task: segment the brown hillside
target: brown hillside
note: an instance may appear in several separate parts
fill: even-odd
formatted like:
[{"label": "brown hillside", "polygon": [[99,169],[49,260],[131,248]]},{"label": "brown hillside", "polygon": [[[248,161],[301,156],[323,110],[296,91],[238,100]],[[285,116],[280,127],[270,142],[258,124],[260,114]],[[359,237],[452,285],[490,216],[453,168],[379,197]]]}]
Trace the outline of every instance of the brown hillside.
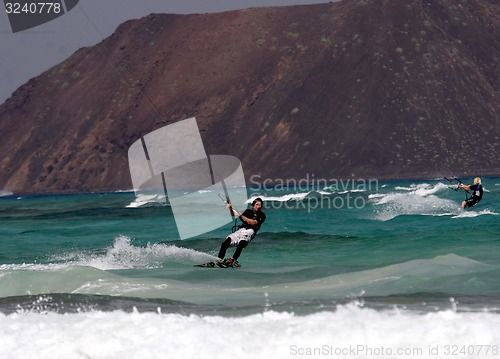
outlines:
[{"label": "brown hillside", "polygon": [[207,153],[232,155],[241,159],[248,180],[255,174],[261,179],[300,178],[313,174],[317,178],[403,178],[447,175],[451,173],[467,175],[500,175],[500,3],[494,0],[455,1],[344,0],[338,3],[303,6],[252,9],[214,14],[192,15],[154,15],[124,23],[109,37],[96,46],[81,49],[65,61],[22,86],[0,108],[0,188],[16,192],[77,192],[132,188],[127,159],[128,147],[142,135],[174,122],[196,115]]}]

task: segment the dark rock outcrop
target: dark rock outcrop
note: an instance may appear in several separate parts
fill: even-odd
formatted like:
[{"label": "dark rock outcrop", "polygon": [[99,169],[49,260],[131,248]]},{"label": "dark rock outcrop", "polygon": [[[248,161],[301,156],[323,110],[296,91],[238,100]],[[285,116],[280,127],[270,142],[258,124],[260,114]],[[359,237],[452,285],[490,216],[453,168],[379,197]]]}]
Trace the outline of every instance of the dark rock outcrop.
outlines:
[{"label": "dark rock outcrop", "polygon": [[500,175],[500,4],[493,0],[454,1],[345,0],[338,3],[303,6],[252,9],[214,14],[192,15],[154,15],[124,23],[109,37],[95,46],[81,49],[65,61],[22,86],[0,107],[0,188],[18,193],[73,192],[131,189],[127,158],[128,147],[141,136],[163,126],[196,115],[207,154],[231,154],[240,158],[247,176],[258,175],[260,179],[304,178],[308,174],[321,178],[395,178],[430,177],[450,174],[477,175]]}]

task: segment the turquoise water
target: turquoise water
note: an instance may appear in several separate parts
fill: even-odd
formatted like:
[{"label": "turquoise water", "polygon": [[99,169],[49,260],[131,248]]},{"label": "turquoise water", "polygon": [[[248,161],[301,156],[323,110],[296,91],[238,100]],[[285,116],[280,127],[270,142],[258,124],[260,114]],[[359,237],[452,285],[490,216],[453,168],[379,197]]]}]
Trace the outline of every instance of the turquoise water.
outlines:
[{"label": "turquoise water", "polygon": [[[180,241],[170,206],[128,193],[22,197],[0,196],[0,358],[199,358],[202,353],[225,354],[240,358],[474,358],[497,358],[500,352],[500,264],[500,178],[486,178],[484,198],[476,207],[466,210],[459,209],[465,194],[451,189],[445,181],[390,182],[367,186],[326,187],[316,184],[306,187],[248,189],[248,196],[262,196],[267,220],[256,237],[242,253],[240,269],[199,268],[193,266],[213,259],[233,223],[195,238]],[[224,206],[221,200],[213,206]]]},{"label": "turquoise water", "polygon": [[45,295],[41,307],[61,313],[85,310],[145,310],[205,314],[216,313],[227,316],[240,316],[270,310],[309,314],[322,310],[335,310],[337,305],[361,300],[364,306],[380,310],[399,307],[422,313],[453,308],[459,311],[489,310],[496,313],[500,308],[499,258],[500,248],[500,178],[483,179],[485,192],[483,201],[475,207],[464,211],[458,207],[465,194],[450,189],[445,181],[390,182],[367,186],[319,188],[315,185],[305,188],[248,189],[249,196],[263,196],[267,219],[256,239],[242,252],[240,269],[201,269],[192,266],[213,259],[232,224],[193,239],[179,241],[171,209],[168,205],[138,202],[133,193],[121,193],[0,198],[0,312],[12,313],[22,309],[41,310],[33,299]]}]

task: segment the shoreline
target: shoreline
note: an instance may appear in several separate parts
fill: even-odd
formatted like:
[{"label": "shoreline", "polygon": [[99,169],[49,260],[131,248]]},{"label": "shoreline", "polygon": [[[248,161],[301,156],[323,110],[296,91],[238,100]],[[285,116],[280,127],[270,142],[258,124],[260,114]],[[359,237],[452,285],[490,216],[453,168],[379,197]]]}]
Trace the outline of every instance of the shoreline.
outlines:
[{"label": "shoreline", "polygon": [[[412,176],[404,177],[382,176],[378,178],[331,178],[327,180],[323,178],[311,178],[311,182],[304,182],[306,178],[280,179],[276,179],[272,180],[268,179],[262,182],[253,182],[254,185],[247,185],[246,188],[251,191],[257,189],[273,190],[277,188],[285,190],[291,188],[293,191],[293,186],[287,186],[284,184],[289,183],[295,184],[295,189],[301,190],[305,190],[303,186],[313,187],[323,183],[326,187],[341,184],[340,189],[351,187],[359,184],[377,182],[392,183],[396,182],[427,181],[439,181],[444,180],[444,177],[427,176],[417,177]],[[6,189],[1,190],[6,195],[0,195],[0,199],[24,197],[68,196],[89,195],[98,195],[117,194],[121,193],[126,194],[135,194],[133,187],[128,189],[98,189],[94,191],[83,191],[79,192],[71,190],[61,191],[57,190],[53,191],[37,192],[16,192]],[[463,180],[471,179],[477,176],[481,177],[483,181],[489,179],[500,178],[500,174],[487,175],[483,174],[475,174],[473,175],[460,175],[457,177]],[[313,190],[318,190],[318,188],[313,188]]]}]

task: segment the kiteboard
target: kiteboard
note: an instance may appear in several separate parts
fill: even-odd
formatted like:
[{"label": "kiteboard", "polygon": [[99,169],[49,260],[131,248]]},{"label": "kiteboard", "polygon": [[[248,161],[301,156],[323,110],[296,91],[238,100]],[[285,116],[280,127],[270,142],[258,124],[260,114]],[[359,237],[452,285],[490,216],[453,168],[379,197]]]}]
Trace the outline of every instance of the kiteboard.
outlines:
[{"label": "kiteboard", "polygon": [[225,260],[221,260],[208,262],[203,264],[195,265],[194,264],[195,267],[210,268],[240,268],[241,264],[237,261],[229,262],[226,258]]}]

